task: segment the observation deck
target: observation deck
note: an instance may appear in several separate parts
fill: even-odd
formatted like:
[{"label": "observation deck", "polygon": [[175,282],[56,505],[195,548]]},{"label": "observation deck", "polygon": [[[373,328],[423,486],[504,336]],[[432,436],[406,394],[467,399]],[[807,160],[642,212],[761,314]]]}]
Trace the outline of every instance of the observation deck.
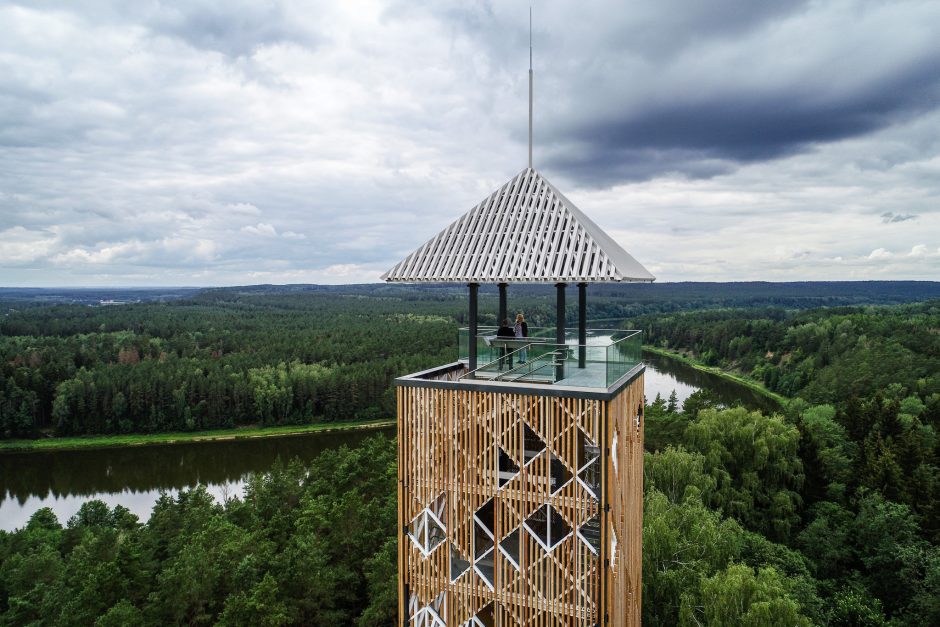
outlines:
[{"label": "observation deck", "polygon": [[585,342],[579,342],[578,332],[566,332],[564,344],[556,343],[557,331],[554,327],[529,327],[529,338],[497,337],[497,327],[479,326],[475,338],[478,367],[470,369],[471,335],[469,328],[458,328],[457,361],[442,366],[402,377],[400,383],[413,385],[421,380],[463,384],[490,389],[498,388],[507,392],[515,389],[529,393],[569,394],[574,393],[579,396],[604,397],[622,386],[644,370],[642,359],[642,331],[635,330],[586,329]]},{"label": "observation deck", "polygon": [[[556,329],[552,327],[530,327],[530,336],[526,338],[505,338],[496,336],[496,327],[479,327],[476,338],[478,363],[482,365],[461,375],[460,379],[500,381],[511,383],[545,384],[562,386],[605,389],[612,386],[616,381],[641,364],[641,332],[637,330],[610,330],[586,329],[586,343],[580,343],[577,333],[566,333],[564,344],[555,343]],[[469,365],[470,337],[469,328],[460,328],[458,332],[458,361]]]}]

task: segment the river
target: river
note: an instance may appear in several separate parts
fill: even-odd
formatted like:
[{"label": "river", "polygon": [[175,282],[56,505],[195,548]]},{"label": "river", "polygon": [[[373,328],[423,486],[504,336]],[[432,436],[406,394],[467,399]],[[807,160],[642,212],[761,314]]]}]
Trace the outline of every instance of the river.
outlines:
[{"label": "river", "polygon": [[[216,441],[120,448],[24,453],[0,453],[0,529],[9,530],[22,527],[40,507],[50,507],[64,525],[86,500],[99,499],[111,506],[122,504],[144,521],[160,493],[176,494],[179,490],[202,484],[219,499],[240,495],[246,478],[252,473],[267,470],[276,458],[310,460],[322,451],[344,445],[355,446],[365,438],[378,433],[393,437],[394,427],[374,430],[356,430],[230,441]],[[675,390],[680,403],[698,389],[708,388],[726,405],[741,404],[755,409],[772,410],[775,406],[772,401],[743,386],[667,358],[647,353],[645,383],[647,399],[652,401],[658,392],[665,399]]]},{"label": "river", "polygon": [[277,458],[310,460],[323,451],[344,445],[355,446],[364,439],[379,433],[393,438],[394,427],[366,430],[362,429],[236,440],[222,440],[161,445],[16,453],[0,453],[0,529],[9,530],[23,526],[36,509],[50,507],[63,524],[89,499],[99,499],[111,506],[122,504],[142,519],[147,518],[157,497],[163,492],[174,494],[180,490],[202,484],[219,500],[241,495],[244,482],[251,473],[268,470]]},{"label": "river", "polygon": [[779,405],[775,400],[736,382],[711,373],[702,371],[680,361],[651,353],[644,353],[643,358],[647,366],[644,383],[647,400],[652,403],[658,393],[666,400],[675,389],[680,406],[694,392],[701,389],[707,389],[723,404],[727,406],[739,405],[769,413],[779,410]]}]

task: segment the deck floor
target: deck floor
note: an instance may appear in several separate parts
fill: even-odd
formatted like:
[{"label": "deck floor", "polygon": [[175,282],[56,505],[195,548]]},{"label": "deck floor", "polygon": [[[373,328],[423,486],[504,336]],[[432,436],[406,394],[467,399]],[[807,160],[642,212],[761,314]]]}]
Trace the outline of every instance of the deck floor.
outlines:
[{"label": "deck floor", "polygon": [[566,364],[564,375],[566,376],[555,383],[557,385],[571,386],[578,387],[607,387],[607,364],[598,362],[587,362],[584,368],[578,368],[576,363],[572,364]]},{"label": "deck floor", "polygon": [[[521,376],[517,379],[513,379],[519,374],[512,374],[500,380],[504,382],[527,383],[534,383],[553,384],[553,377],[550,375],[542,375],[536,374]],[[493,380],[506,371],[477,371],[473,378],[480,380]]]},{"label": "deck floor", "polygon": [[[599,362],[588,362],[584,368],[578,368],[576,362],[569,362],[565,367],[564,378],[554,382],[553,374],[537,374],[525,375],[512,381],[512,378],[519,375],[513,374],[499,380],[507,382],[528,383],[541,383],[575,387],[606,388],[607,364]],[[481,370],[476,372],[474,379],[493,380],[507,371],[485,371]]]}]

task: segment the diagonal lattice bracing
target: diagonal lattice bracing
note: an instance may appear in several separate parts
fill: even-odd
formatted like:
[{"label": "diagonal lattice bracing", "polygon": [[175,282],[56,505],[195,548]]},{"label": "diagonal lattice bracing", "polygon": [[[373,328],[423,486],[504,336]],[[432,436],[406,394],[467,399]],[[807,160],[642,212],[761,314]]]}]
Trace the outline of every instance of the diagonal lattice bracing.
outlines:
[{"label": "diagonal lattice bracing", "polygon": [[[639,587],[633,564],[638,564],[637,535],[626,523],[639,504],[630,499],[642,489],[642,475],[633,476],[642,460],[642,443],[630,421],[635,411],[612,412],[611,403],[585,399],[462,390],[399,389],[400,490],[400,519],[403,531],[423,512],[424,537],[416,525],[414,534],[422,543],[407,539],[399,545],[405,598],[415,597],[415,612],[434,619],[428,611],[442,592],[447,594],[441,618],[449,626],[466,624],[491,602],[500,625],[516,625],[592,627],[601,620],[603,577],[617,585],[612,612],[637,611]],[[615,432],[620,431],[620,446],[615,448],[624,495],[610,515],[618,527],[616,544],[603,531],[607,528],[595,472],[604,460],[613,477],[612,460],[604,458],[604,433],[608,452]],[[617,407],[633,411],[642,387]],[[617,567],[612,580],[601,565],[612,557]],[[541,510],[545,515],[545,530],[529,528],[540,526],[531,517]]]}]

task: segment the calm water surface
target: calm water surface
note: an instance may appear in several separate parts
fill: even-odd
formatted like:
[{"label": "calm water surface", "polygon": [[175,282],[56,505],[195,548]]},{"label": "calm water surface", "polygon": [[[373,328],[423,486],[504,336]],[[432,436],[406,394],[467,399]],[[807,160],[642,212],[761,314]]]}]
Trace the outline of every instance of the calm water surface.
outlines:
[{"label": "calm water surface", "polygon": [[50,507],[64,525],[86,500],[99,499],[111,506],[122,504],[143,520],[147,519],[155,501],[161,493],[175,494],[180,490],[202,484],[219,499],[241,495],[244,482],[252,473],[268,470],[278,457],[286,461],[296,457],[307,462],[323,451],[346,445],[353,447],[366,438],[378,434],[394,437],[394,427],[370,430],[355,430],[231,441],[222,441],[85,450],[0,454],[0,529],[9,530],[23,526],[38,508]]},{"label": "calm water surface", "polygon": [[[22,527],[39,507],[50,507],[64,525],[84,501],[96,498],[112,506],[122,504],[143,520],[147,519],[155,501],[161,493],[176,494],[179,490],[202,484],[219,499],[241,495],[243,485],[250,473],[266,471],[277,458],[309,461],[322,451],[343,445],[354,446],[377,432],[393,438],[394,428],[324,433],[234,441],[223,441],[89,450],[0,454],[0,529],[9,530]],[[754,409],[774,410],[774,402],[741,386],[666,358],[648,354],[645,387],[648,400],[652,401],[658,392],[665,399],[675,390],[680,403],[697,389],[708,388],[726,405],[741,404]]]},{"label": "calm water surface", "polygon": [[779,405],[775,401],[744,386],[710,373],[704,372],[676,360],[650,353],[644,353],[643,358],[647,366],[645,377],[645,394],[649,402],[653,401],[658,393],[666,400],[675,389],[680,406],[685,399],[694,392],[701,389],[709,390],[723,404],[727,406],[741,405],[750,409],[768,412],[779,411]]}]

